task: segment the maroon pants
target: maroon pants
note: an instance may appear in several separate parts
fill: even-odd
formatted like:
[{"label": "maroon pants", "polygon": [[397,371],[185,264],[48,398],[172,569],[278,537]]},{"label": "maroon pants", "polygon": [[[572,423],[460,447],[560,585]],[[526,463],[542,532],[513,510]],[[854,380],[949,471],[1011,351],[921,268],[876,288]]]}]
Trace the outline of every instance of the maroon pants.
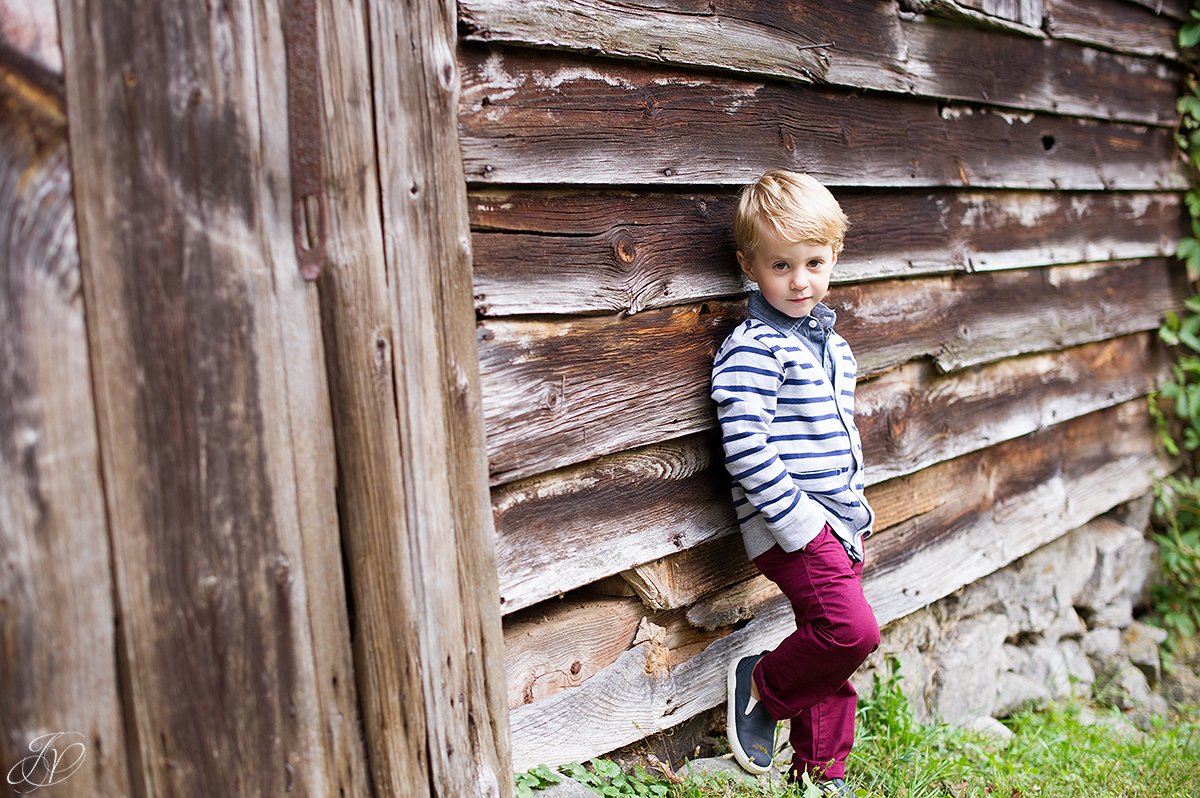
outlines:
[{"label": "maroon pants", "polygon": [[862,563],[854,563],[827,525],[803,550],[789,553],[776,546],[753,560],[761,572],[778,585],[793,606],[798,629],[764,656],[753,675],[766,710],[777,720],[792,718],[790,741],[795,751],[793,767],[797,775],[805,771],[820,779],[843,778],[846,759],[853,746],[857,694],[848,679],[880,642],[878,624],[861,588]]}]

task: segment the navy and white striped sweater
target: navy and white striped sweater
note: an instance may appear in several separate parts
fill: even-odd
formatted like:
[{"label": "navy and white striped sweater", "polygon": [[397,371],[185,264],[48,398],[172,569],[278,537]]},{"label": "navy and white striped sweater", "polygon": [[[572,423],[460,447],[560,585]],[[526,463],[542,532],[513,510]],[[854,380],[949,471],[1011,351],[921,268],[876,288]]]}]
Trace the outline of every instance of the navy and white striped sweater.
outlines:
[{"label": "navy and white striped sweater", "polygon": [[814,321],[809,317],[794,319],[771,307],[758,292],[750,293],[750,317],[732,331],[715,355],[712,377],[712,398],[716,402],[726,466],[733,479],[733,499],[748,556],[754,559],[777,543],[787,552],[802,549],[828,523],[854,560],[862,560],[862,539],[871,533],[875,515],[865,500],[861,441],[853,419],[857,363],[847,342],[832,330],[833,311],[822,305],[812,313],[829,321],[826,365],[801,338],[800,325]]}]

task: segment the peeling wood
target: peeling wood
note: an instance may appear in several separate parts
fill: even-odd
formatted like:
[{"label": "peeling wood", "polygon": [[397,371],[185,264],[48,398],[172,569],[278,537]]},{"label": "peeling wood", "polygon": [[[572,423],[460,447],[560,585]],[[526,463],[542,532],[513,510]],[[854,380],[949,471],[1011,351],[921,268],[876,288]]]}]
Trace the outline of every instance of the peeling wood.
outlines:
[{"label": "peeling wood", "polygon": [[132,794],[366,795],[362,750],[346,732],[360,726],[345,608],[335,491],[336,473],[316,297],[298,277],[288,217],[287,126],[261,124],[286,114],[281,27],[271,7],[232,4],[213,14],[200,3],[143,1],[98,5],[80,0],[61,0],[59,4],[81,271],[102,470],[122,640],[124,718],[131,750]]},{"label": "peeling wood", "polygon": [[1045,26],[1051,36],[1142,57],[1178,58],[1177,33],[1179,22],[1171,16],[1156,13],[1148,4],[1121,0],[1045,0],[1046,19]]},{"label": "peeling wood", "polygon": [[555,602],[540,605],[506,619],[504,628],[505,654],[509,707],[516,707],[534,702],[554,693],[577,686],[609,665],[634,644],[635,634],[645,613],[637,599],[573,600],[566,603]]},{"label": "peeling wood", "polygon": [[[465,23],[464,40],[582,51],[693,68],[748,73],[779,80],[811,82],[1003,106],[1010,108],[1168,125],[1174,121],[1173,102],[1180,73],[1175,67],[1065,42],[1041,41],[1041,0],[1021,0],[1019,10],[1000,7],[1017,5],[1003,0],[938,1],[970,24],[897,14],[896,5],[868,0],[850,0],[833,5],[815,0],[773,4],[718,1],[698,6],[685,0],[655,4],[653,16],[645,4],[611,1],[547,0],[518,4],[508,0],[464,0],[460,5]],[[970,6],[1004,12],[1024,25],[980,13]],[[670,24],[661,24],[663,13],[670,13]]]},{"label": "peeling wood", "polygon": [[1042,39],[1047,35],[1041,30],[1043,8],[1041,0],[900,0],[901,9],[911,13],[936,15],[969,24]]},{"label": "peeling wood", "polygon": [[[712,434],[696,434],[503,486],[493,491],[501,590],[507,612],[621,571],[652,610],[681,607],[745,575],[747,566],[737,544],[721,539],[736,531],[723,467]],[[1148,333],[1094,343],[1058,353],[1027,356],[939,377],[916,365],[860,385],[857,421],[862,431],[867,460],[868,496],[877,513],[876,530],[884,530],[934,506],[943,497],[912,494],[912,487],[897,487],[896,478],[1088,414],[1145,394],[1151,379],[1165,369],[1165,354]],[[556,553],[565,550],[573,552],[566,562]]]},{"label": "peeling wood", "polygon": [[1175,189],[1185,185],[1170,129],[942,104],[900,96],[697,75],[670,81],[647,65],[596,62],[566,55],[462,47],[463,87],[459,116],[465,175],[470,183],[562,184],[744,184],[771,166],[805,171],[833,186],[954,186],[1077,189]]},{"label": "peeling wood", "polygon": [[[745,288],[735,261],[732,223],[736,192],[695,194],[664,191],[510,191],[486,188],[470,194],[475,259],[474,282],[476,312],[485,315],[635,312],[738,293]],[[836,189],[836,195],[851,220],[846,246],[834,274],[835,284],[875,279],[1173,255],[1184,228],[1179,194],[1110,192],[878,191]]]},{"label": "peeling wood", "polygon": [[63,90],[63,67],[57,13],[54,4],[32,0],[0,0],[0,70],[16,71],[45,90],[61,97]]},{"label": "peeling wood", "polygon": [[[715,420],[708,394],[712,357],[721,340],[745,315],[740,302],[712,301],[700,304],[648,311],[626,318],[592,317],[553,322],[538,320],[485,320],[479,326],[484,405],[493,485],[604,455],[711,428]],[[1182,271],[1163,259],[858,284],[836,287],[827,299],[839,312],[839,330],[853,344],[863,376],[877,373],[929,356],[939,369],[948,372],[1025,353],[1058,349],[1158,327],[1165,308],[1178,307],[1188,292]],[[646,374],[670,374],[670,380],[646,380]]]},{"label": "peeling wood", "polygon": [[[122,722],[122,700],[118,661],[119,639],[104,494],[83,307],[72,186],[65,130],[50,130],[0,95],[0,563],[0,764],[15,795],[37,788],[17,781],[12,768],[36,751],[37,738],[54,731],[85,735],[58,741],[64,767],[78,749],[64,750],[80,741],[86,751],[79,768],[53,787],[54,794],[70,798],[131,795],[127,765],[129,745]],[[0,15],[12,10],[0,5]]]},{"label": "peeling wood", "polygon": [[[492,491],[502,610],[509,613],[554,595],[731,532],[736,526],[724,481],[712,467],[711,442],[698,435],[600,459],[583,466],[512,483]],[[570,551],[572,556],[563,558],[561,551]]]}]

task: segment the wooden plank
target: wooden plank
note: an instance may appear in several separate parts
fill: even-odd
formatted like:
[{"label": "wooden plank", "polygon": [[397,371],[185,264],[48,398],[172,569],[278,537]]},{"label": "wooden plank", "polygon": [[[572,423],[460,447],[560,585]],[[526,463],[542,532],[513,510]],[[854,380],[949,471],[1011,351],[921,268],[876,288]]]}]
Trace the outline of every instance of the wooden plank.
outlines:
[{"label": "wooden plank", "polygon": [[[66,736],[50,744],[46,754],[61,753],[60,781],[51,791],[65,797],[131,794],[126,767],[127,747],[122,720],[113,583],[85,329],[71,180],[65,129],[49,126],[6,94],[0,93],[0,272],[0,502],[0,719],[0,764],[14,795],[35,791],[39,782],[19,782],[20,763],[48,741],[41,736],[60,732]],[[80,752],[84,760],[72,771]],[[47,776],[40,768],[34,779]]]},{"label": "wooden plank", "polygon": [[1045,28],[1051,36],[1139,56],[1160,56],[1174,59],[1178,58],[1177,36],[1178,22],[1171,16],[1155,13],[1153,9],[1142,4],[1125,0],[1045,0]]},{"label": "wooden plank", "polygon": [[464,75],[459,121],[466,176],[469,182],[495,184],[745,184],[772,166],[805,171],[832,186],[933,186],[1080,189],[1173,189],[1185,186],[1170,129],[940,104],[901,96],[702,75],[669,78],[649,65],[599,62],[555,53],[464,47],[459,49]]},{"label": "wooden plank", "polygon": [[548,602],[508,617],[504,625],[505,653],[509,707],[518,707],[580,684],[613,662],[630,647],[645,612],[640,601],[633,599],[572,600],[567,602]]},{"label": "wooden plank", "polygon": [[1040,28],[1042,22],[1043,8],[1043,0],[956,0],[963,5],[976,10],[984,14],[1001,18],[1033,28]]},{"label": "wooden plank", "polygon": [[465,40],[567,49],[678,66],[751,74],[790,81],[810,82],[1004,106],[1010,108],[1171,125],[1179,71],[1172,66],[1068,43],[1047,41],[1041,31],[1041,0],[1022,0],[1015,25],[946,1],[903,4],[913,10],[957,9],[960,16],[974,16],[965,23],[897,13],[896,4],[859,0],[831,4],[810,0],[774,4],[724,0],[700,5],[686,0],[648,5],[639,2],[564,0],[465,0],[460,4]]},{"label": "wooden plank", "polygon": [[397,698],[422,695],[420,629],[423,611],[418,601],[420,567],[411,556],[394,370],[393,313],[385,259],[375,132],[360,113],[348,114],[344,110],[372,108],[371,55],[365,13],[342,13],[328,4],[319,5],[318,30],[322,46],[319,80],[322,107],[320,157],[328,218],[319,288],[338,462],[338,479],[346,570],[354,604],[354,656],[372,789],[379,796],[418,796],[427,794],[430,784],[425,702]]},{"label": "wooden plank", "polygon": [[[603,455],[710,428],[714,420],[708,390],[712,356],[723,337],[745,316],[740,302],[714,301],[642,312],[633,316],[573,318],[565,321],[527,320],[484,320],[478,327],[492,481],[498,484]],[[1162,259],[857,284],[837,287],[827,299],[839,312],[839,330],[854,346],[863,375],[878,373],[915,359],[930,357],[940,370],[949,371],[1025,353],[1056,349],[1158,327],[1163,311],[1179,305],[1187,292],[1183,272]],[[645,374],[671,375],[664,379],[646,380]]]},{"label": "wooden plank", "polygon": [[29,0],[0,0],[0,70],[17,74],[46,90],[62,96],[62,59],[56,10],[53,4],[33,2]]},{"label": "wooden plank", "polygon": [[861,432],[871,482],[879,482],[921,470],[957,454],[974,451],[1146,394],[1169,369],[1170,355],[1148,334],[1106,340],[1057,353],[1022,356],[941,377],[931,365],[911,364],[867,382],[859,391],[856,404],[856,421]]},{"label": "wooden plank", "polygon": [[352,734],[359,724],[336,527],[335,465],[315,292],[301,280],[291,226],[287,127],[260,121],[287,118],[282,26],[270,7],[231,5],[214,14],[197,3],[129,2],[97,10],[92,3],[64,0],[59,3],[82,280],[106,501],[127,675],[125,719],[129,730],[133,794],[367,794],[363,753]]},{"label": "wooden plank", "polygon": [[[723,479],[712,466],[711,441],[698,435],[684,439],[600,459],[586,465],[505,485],[493,491],[501,602],[506,613],[661,556],[731,532],[736,524]],[[570,549],[569,558],[560,553]]]},{"label": "wooden plank", "polygon": [[1129,0],[1129,2],[1145,7],[1157,15],[1164,15],[1180,21],[1188,20],[1191,7],[1190,0]]},{"label": "wooden plank", "polygon": [[740,535],[729,535],[700,544],[693,548],[637,566],[622,573],[622,577],[631,585],[646,607],[655,610],[673,609],[690,605],[703,595],[731,583],[753,576],[757,571],[752,563],[747,560]]},{"label": "wooden plank", "polygon": [[[654,489],[668,491],[662,505],[686,505],[708,484],[714,492],[701,534],[686,530],[687,549],[680,551],[676,537],[684,526],[658,515],[658,505],[629,504],[614,497],[639,495],[645,482],[638,469],[592,468],[590,463],[536,479],[540,494],[519,491],[524,481],[496,492],[506,512],[521,511],[508,518],[497,513],[502,591],[521,606],[605,576],[616,563],[611,552],[621,551],[619,562],[646,560],[622,573],[652,610],[685,607],[700,597],[754,573],[744,558],[738,536],[721,537],[734,531],[722,465],[699,440],[689,444],[690,468],[679,470],[676,482],[654,483]],[[908,367],[864,383],[859,389],[856,420],[863,437],[870,499],[877,512],[876,530],[883,530],[927,509],[930,501],[879,483],[1144,395],[1152,378],[1165,371],[1167,358],[1149,333],[1090,344],[1059,353],[1023,357],[940,377],[921,366]],[[650,448],[645,456],[672,462],[684,456],[666,444]],[[573,551],[568,568],[546,552]],[[530,520],[545,516],[555,523],[536,525]],[[621,462],[622,454],[607,462]]]},{"label": "wooden plank", "polygon": [[[947,463],[906,479],[938,478],[941,491],[978,473],[983,490],[971,494],[975,507],[964,508],[949,500],[894,538],[902,558],[888,564],[879,544],[870,549],[864,586],[882,624],[897,619],[1017,559],[1113,507],[1149,490],[1151,473],[1167,470],[1153,450],[1153,434],[1142,402],[1135,401],[1050,428],[957,463]],[[519,769],[541,762],[556,763],[598,755],[676,724],[724,700],[724,666],[732,657],[774,646],[793,628],[794,620],[786,601],[777,599],[755,609],[756,617],[742,628],[720,638],[693,657],[665,669],[657,664],[672,661],[650,640],[635,646],[583,685],[512,711],[514,765]]]},{"label": "wooden plank", "polygon": [[[476,312],[483,315],[629,312],[730,295],[745,290],[734,259],[732,221],[736,192],[707,193],[595,191],[509,191],[489,189],[470,194],[475,258],[474,280]],[[1174,193],[953,191],[930,192],[841,190],[837,197],[851,220],[846,247],[834,275],[835,284],[882,278],[1173,255],[1184,227],[1180,196]]]},{"label": "wooden plank", "polygon": [[[387,280],[392,321],[390,331],[390,377],[395,396],[404,516],[400,529],[416,579],[415,623],[427,740],[421,756],[428,759],[429,775],[420,795],[512,796],[503,646],[480,395],[471,288],[471,259],[467,203],[456,120],[460,84],[454,56],[457,37],[456,4],[434,0],[398,3],[369,0],[367,10],[371,42],[373,96]],[[413,696],[395,695],[391,701],[413,700]]]}]

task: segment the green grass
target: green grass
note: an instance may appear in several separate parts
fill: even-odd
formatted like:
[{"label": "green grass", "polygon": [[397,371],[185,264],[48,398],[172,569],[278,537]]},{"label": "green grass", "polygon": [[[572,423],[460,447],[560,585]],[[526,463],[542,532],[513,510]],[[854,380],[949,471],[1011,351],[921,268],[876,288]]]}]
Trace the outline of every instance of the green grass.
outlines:
[{"label": "green grass", "polygon": [[[849,780],[861,798],[1196,798],[1200,795],[1200,708],[1193,708],[1160,721],[1145,735],[1120,735],[1094,719],[1118,711],[1093,707],[1077,702],[1060,703],[1018,713],[1004,722],[1014,734],[1006,747],[952,726],[915,723],[894,672],[888,679],[876,681],[874,697],[860,704],[858,739],[847,768]],[[674,780],[642,772],[635,778],[596,778],[589,784],[599,795],[677,798],[815,798],[816,792],[801,785],[748,783],[727,774]],[[605,761],[592,761],[588,770],[612,777],[620,770]]]},{"label": "green grass", "polygon": [[[907,728],[877,729],[861,735],[848,764],[849,780],[861,798],[966,798],[973,795],[983,798],[1195,798],[1200,795],[1200,712],[1193,711],[1170,722],[1162,722],[1143,737],[1123,739],[1101,724],[1086,724],[1081,704],[1060,704],[1016,714],[1005,723],[1015,734],[1005,749],[979,736],[951,727],[911,723]],[[671,798],[806,798],[814,794],[802,787],[747,785],[721,775],[672,785]]]}]

